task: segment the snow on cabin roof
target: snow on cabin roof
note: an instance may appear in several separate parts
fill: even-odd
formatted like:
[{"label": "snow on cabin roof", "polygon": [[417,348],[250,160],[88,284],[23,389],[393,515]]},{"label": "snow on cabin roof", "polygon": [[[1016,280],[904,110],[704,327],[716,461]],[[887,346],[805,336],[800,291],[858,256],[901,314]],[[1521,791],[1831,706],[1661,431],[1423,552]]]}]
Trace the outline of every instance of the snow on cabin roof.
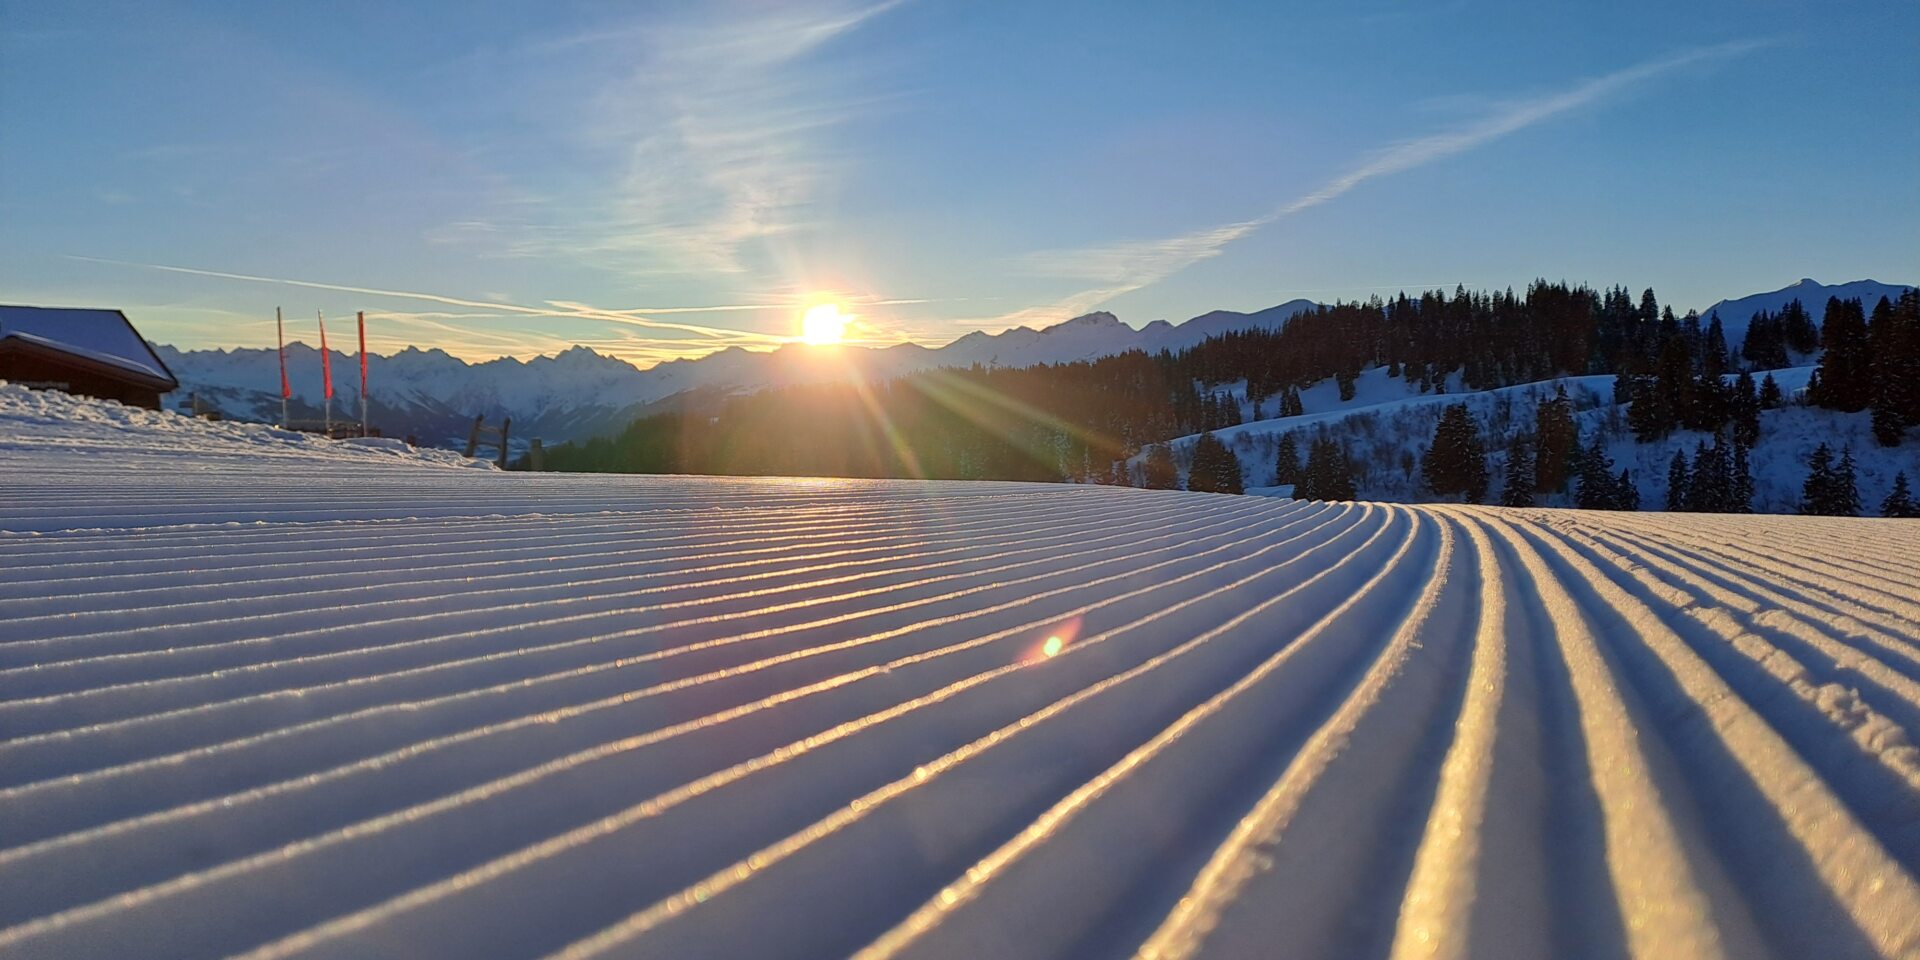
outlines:
[{"label": "snow on cabin roof", "polygon": [[0,341],[11,339],[70,354],[165,382],[170,386],[177,385],[177,380],[121,311],[115,309],[65,308],[0,305]]}]

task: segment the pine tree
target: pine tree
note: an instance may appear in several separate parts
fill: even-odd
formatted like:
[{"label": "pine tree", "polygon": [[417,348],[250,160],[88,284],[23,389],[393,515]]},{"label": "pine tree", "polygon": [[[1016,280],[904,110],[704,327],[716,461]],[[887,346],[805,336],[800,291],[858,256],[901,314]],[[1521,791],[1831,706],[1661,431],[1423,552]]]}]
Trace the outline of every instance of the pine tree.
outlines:
[{"label": "pine tree", "polygon": [[1694,492],[1700,494],[1698,512],[1729,513],[1733,490],[1730,452],[1717,433],[1712,443],[1708,445],[1705,460],[1706,470],[1701,470],[1702,460],[1696,458],[1695,467],[1696,473],[1701,474],[1700,481]]},{"label": "pine tree", "polygon": [[1702,373],[1692,385],[1690,413],[1685,425],[1692,429],[1704,431],[1717,431],[1729,421],[1734,403],[1731,389],[1720,375]]},{"label": "pine tree", "polygon": [[1871,400],[1872,426],[1876,439],[1883,446],[1898,446],[1907,428],[1920,420],[1920,294],[1908,290],[1896,303],[1883,297],[1875,307],[1869,332],[1872,386]]},{"label": "pine tree", "polygon": [[1534,493],[1535,481],[1533,459],[1524,445],[1516,440],[1509,448],[1500,504],[1507,507],[1531,507],[1535,505]]},{"label": "pine tree", "polygon": [[1282,396],[1280,417],[1292,417],[1303,416],[1305,412],[1299,392],[1296,388],[1288,387]]},{"label": "pine tree", "polygon": [[1537,449],[1534,466],[1537,492],[1551,493],[1563,490],[1574,473],[1572,461],[1579,448],[1578,433],[1572,418],[1572,404],[1562,383],[1556,385],[1554,396],[1539,404],[1536,413],[1535,440]]},{"label": "pine tree", "polygon": [[1717,381],[1728,369],[1728,351],[1722,323],[1716,314],[1712,315],[1706,329],[1704,345],[1700,364],[1701,376]]},{"label": "pine tree", "polygon": [[1820,345],[1820,334],[1810,315],[1798,299],[1794,299],[1784,307],[1779,318],[1786,347],[1793,352],[1804,355],[1814,352]]},{"label": "pine tree", "polygon": [[1612,509],[1627,511],[1638,511],[1641,501],[1639,492],[1630,470],[1623,469],[1614,483],[1613,505]]},{"label": "pine tree", "polygon": [[1732,473],[1732,497],[1727,509],[1730,513],[1751,514],[1754,489],[1754,482],[1750,468],[1749,447],[1735,443]]},{"label": "pine tree", "polygon": [[1324,482],[1323,498],[1331,500],[1350,501],[1357,499],[1357,492],[1353,478],[1354,474],[1351,460],[1344,446],[1329,439],[1328,444],[1331,451],[1330,468]]},{"label": "pine tree", "polygon": [[1657,429],[1654,437],[1663,436],[1680,423],[1693,421],[1696,382],[1693,357],[1686,334],[1667,336],[1657,360],[1655,381],[1650,395],[1636,397],[1636,404],[1646,398],[1654,404],[1655,411],[1648,419]]},{"label": "pine tree", "polygon": [[1423,478],[1429,490],[1440,496],[1463,495],[1467,502],[1478,502],[1485,497],[1488,481],[1484,443],[1475,420],[1465,404],[1452,404],[1445,408],[1436,426],[1433,439],[1422,465]]},{"label": "pine tree", "polygon": [[1779,409],[1783,403],[1783,398],[1781,390],[1771,373],[1767,373],[1761,384],[1758,397],[1760,409],[1764,410]]},{"label": "pine tree", "polygon": [[1612,473],[1612,461],[1605,448],[1602,438],[1597,433],[1594,442],[1583,452],[1581,469],[1575,494],[1575,503],[1580,509],[1618,509],[1618,493],[1617,482]]},{"label": "pine tree", "polygon": [[1301,470],[1298,446],[1294,433],[1290,431],[1281,436],[1277,444],[1276,467],[1276,476],[1275,483],[1279,485],[1298,484]]},{"label": "pine tree", "polygon": [[1144,463],[1144,476],[1142,486],[1147,489],[1169,490],[1178,488],[1178,478],[1177,469],[1170,447],[1166,444],[1154,444],[1149,447]]},{"label": "pine tree", "polygon": [[1834,478],[1831,449],[1824,443],[1820,443],[1810,456],[1808,462],[1808,474],[1803,483],[1803,494],[1799,510],[1802,515],[1829,515],[1834,505]]},{"label": "pine tree", "polygon": [[1903,438],[1907,424],[1897,410],[1893,406],[1876,403],[1871,410],[1871,428],[1878,444],[1887,447],[1894,447],[1899,445]]},{"label": "pine tree", "polygon": [[1758,441],[1760,426],[1760,399],[1751,374],[1743,371],[1736,380],[1730,398],[1730,416],[1734,442],[1740,446],[1751,447]]},{"label": "pine tree", "polygon": [[1893,306],[1893,317],[1900,331],[1897,341],[1888,347],[1889,354],[1904,357],[1903,361],[1891,363],[1885,374],[1888,402],[1900,411],[1903,421],[1909,426],[1920,424],[1920,288],[1910,288],[1898,297]]},{"label": "pine tree", "polygon": [[1189,491],[1239,494],[1244,492],[1241,470],[1237,455],[1210,432],[1200,434],[1195,443],[1187,487]]},{"label": "pine tree", "polygon": [[1844,449],[1840,460],[1833,473],[1832,492],[1832,515],[1841,516],[1858,516],[1862,506],[1856,483],[1856,465],[1851,455],[1850,449]]},{"label": "pine tree", "polygon": [[1894,518],[1920,518],[1920,503],[1916,503],[1910,491],[1906,473],[1903,471],[1896,474],[1891,492],[1881,503],[1881,513],[1883,517]]},{"label": "pine tree", "polygon": [[1750,323],[1741,350],[1742,357],[1749,361],[1752,369],[1767,370],[1782,368],[1790,365],[1783,326],[1778,316],[1763,311],[1755,314]]},{"label": "pine tree", "polygon": [[1742,480],[1736,473],[1736,459],[1739,471],[1745,470],[1744,449],[1734,443],[1732,451],[1720,436],[1716,435],[1711,446],[1701,442],[1697,447],[1687,494],[1689,509],[1695,512],[1729,513],[1746,512],[1740,508],[1750,500],[1750,491],[1744,499],[1741,495]]},{"label": "pine tree", "polygon": [[1661,391],[1656,380],[1650,377],[1635,377],[1630,379],[1624,392],[1616,384],[1616,402],[1626,402],[1628,425],[1639,442],[1648,443],[1661,439],[1671,430],[1673,423],[1671,408],[1666,401],[1666,394]]},{"label": "pine tree", "polygon": [[1676,449],[1670,463],[1668,474],[1665,508],[1669,512],[1684,512],[1689,509],[1688,492],[1691,481],[1688,460],[1683,450]]},{"label": "pine tree", "polygon": [[1613,403],[1618,406],[1629,406],[1632,402],[1639,385],[1639,378],[1623,370],[1615,374],[1613,385]]},{"label": "pine tree", "polygon": [[1352,500],[1356,498],[1350,462],[1343,448],[1324,434],[1315,438],[1310,445],[1308,458],[1300,484],[1296,487],[1295,498],[1329,501],[1338,500]]},{"label": "pine tree", "polygon": [[1810,381],[1809,398],[1816,405],[1845,412],[1856,412],[1867,408],[1873,391],[1871,347],[1863,308],[1859,300],[1830,298],[1821,332],[1822,354],[1815,372],[1818,381]]},{"label": "pine tree", "polygon": [[1322,434],[1314,438],[1309,445],[1309,452],[1294,490],[1294,498],[1304,500],[1329,500],[1322,489],[1327,485],[1325,479],[1331,471],[1331,448]]}]

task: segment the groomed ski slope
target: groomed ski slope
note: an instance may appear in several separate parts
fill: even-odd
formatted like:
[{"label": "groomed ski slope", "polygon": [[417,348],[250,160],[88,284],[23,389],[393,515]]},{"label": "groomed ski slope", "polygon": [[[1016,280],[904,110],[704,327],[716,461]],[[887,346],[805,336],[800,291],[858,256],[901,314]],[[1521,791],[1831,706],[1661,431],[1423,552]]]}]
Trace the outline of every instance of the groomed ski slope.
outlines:
[{"label": "groomed ski slope", "polygon": [[1333,504],[1053,485],[503,475],[417,462],[229,457],[42,443],[14,424],[0,466],[0,957],[1266,957],[1902,957],[1920,951],[1920,526],[1910,522]]}]

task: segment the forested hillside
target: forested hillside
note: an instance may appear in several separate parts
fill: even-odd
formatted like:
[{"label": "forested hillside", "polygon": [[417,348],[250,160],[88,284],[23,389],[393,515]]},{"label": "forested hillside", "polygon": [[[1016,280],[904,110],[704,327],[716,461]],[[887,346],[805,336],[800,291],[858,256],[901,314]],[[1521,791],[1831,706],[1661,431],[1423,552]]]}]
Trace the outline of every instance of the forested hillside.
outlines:
[{"label": "forested hillside", "polygon": [[[1469,405],[1450,429],[1469,450],[1442,441],[1442,456],[1476,461],[1440,475],[1505,470],[1518,455],[1537,465],[1532,486],[1542,502],[1625,507],[1645,477],[1609,474],[1617,497],[1582,491],[1581,474],[1607,459],[1640,459],[1618,443],[1691,443],[1690,459],[1712,450],[1732,467],[1758,444],[1762,412],[1801,405],[1870,417],[1878,444],[1898,448],[1920,416],[1920,293],[1867,304],[1837,299],[1823,305],[1823,325],[1799,301],[1746,319],[1741,343],[1728,344],[1722,317],[1675,316],[1655,295],[1542,281],[1522,293],[1453,291],[1330,305],[1299,313],[1282,327],[1229,332],[1182,351],[1134,352],[1083,362],[1012,369],[978,367],[929,371],[878,383],[835,383],[774,389],[636,421],[616,437],[551,450],[547,465],[557,470],[1038,480],[1169,486],[1236,492],[1247,486],[1278,483],[1278,435],[1300,429],[1294,445],[1306,457],[1316,436],[1337,446],[1322,457],[1342,477],[1328,488],[1288,491],[1308,496],[1344,493],[1403,500],[1482,499],[1502,491],[1502,483],[1440,480],[1425,467],[1435,423],[1455,397]],[[1562,405],[1548,405],[1570,427],[1541,447],[1538,388],[1519,396],[1505,388],[1577,377]],[[1195,437],[1220,430],[1234,458],[1209,457],[1197,484],[1190,464]],[[1173,457],[1154,459],[1152,447],[1170,441]],[[1344,419],[1363,413],[1371,418],[1356,432]],[[1785,372],[1813,360],[1810,374]],[[1784,508],[1775,496],[1763,508]]]}]

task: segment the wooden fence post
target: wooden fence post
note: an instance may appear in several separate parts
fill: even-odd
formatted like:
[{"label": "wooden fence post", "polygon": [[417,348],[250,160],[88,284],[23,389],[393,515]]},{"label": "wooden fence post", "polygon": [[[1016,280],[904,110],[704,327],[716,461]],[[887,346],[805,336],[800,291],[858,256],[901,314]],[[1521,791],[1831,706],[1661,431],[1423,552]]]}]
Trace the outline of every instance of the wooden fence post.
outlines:
[{"label": "wooden fence post", "polygon": [[499,451],[497,464],[500,469],[505,470],[508,464],[508,440],[511,418],[509,417],[504,419],[500,429]]},{"label": "wooden fence post", "polygon": [[531,471],[540,472],[544,471],[544,453],[542,441],[538,438],[534,438],[530,442],[529,458]]},{"label": "wooden fence post", "polygon": [[464,453],[467,458],[472,458],[476,455],[485,414],[475,416]]}]

